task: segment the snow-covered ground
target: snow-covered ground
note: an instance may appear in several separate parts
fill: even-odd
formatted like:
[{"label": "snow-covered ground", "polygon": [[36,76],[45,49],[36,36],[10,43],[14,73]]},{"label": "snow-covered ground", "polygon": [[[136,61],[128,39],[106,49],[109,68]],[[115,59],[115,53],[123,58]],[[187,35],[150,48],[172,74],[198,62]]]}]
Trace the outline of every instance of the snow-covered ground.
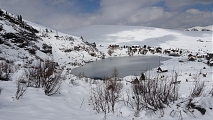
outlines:
[{"label": "snow-covered ground", "polygon": [[[166,43],[170,48],[169,42],[172,41],[180,41],[178,40],[185,41],[201,39],[207,40],[211,42],[211,38],[212,32],[204,32],[186,31],[174,30],[157,28],[141,26],[124,26],[104,25],[93,25],[78,29],[76,29],[66,32],[73,35],[81,36],[84,37],[87,41],[92,42],[97,42],[97,44],[103,44],[105,43],[106,45],[111,44],[130,45],[139,44],[143,44],[152,45],[152,46],[161,44]],[[171,44],[174,45],[171,47],[180,47],[180,45],[175,46],[175,44]]]},{"label": "snow-covered ground", "polygon": [[[89,100],[90,92],[91,94],[91,88],[97,87],[95,83],[103,81],[95,81],[88,78],[79,78],[71,74],[69,70],[64,69],[64,75],[66,76],[62,84],[60,94],[50,96],[46,96],[42,88],[28,88],[25,94],[18,100],[15,99],[16,87],[17,80],[22,74],[21,70],[16,71],[11,77],[12,81],[0,81],[0,120],[7,120],[22,119],[25,120],[59,120],[57,119],[66,120],[97,120],[104,119],[104,113],[99,114],[94,110]],[[194,54],[198,52],[201,54],[205,54],[212,51],[213,42],[212,41],[212,32],[201,32],[183,31],[163,29],[138,26],[105,26],[99,25],[97,26],[91,26],[74,31],[71,31],[70,34],[82,37],[90,42],[96,42],[97,48],[109,57],[107,53],[109,44],[119,44],[120,46],[127,45],[140,45],[159,46],[165,49],[174,48],[174,49],[178,48],[188,50]],[[206,92],[212,89],[213,81],[212,68],[202,62],[195,61],[191,62],[187,60],[187,53],[179,57],[171,57],[172,59],[163,62],[162,67],[166,67],[170,71],[159,75],[171,76],[174,71],[177,72],[180,83],[180,99],[184,99],[190,94],[195,80],[206,81]],[[67,39],[69,35],[58,32],[60,39],[55,39],[56,31],[48,33],[47,37],[42,37],[43,41],[40,43],[35,43],[39,46],[41,46],[43,42],[53,47],[53,59],[62,66],[74,68],[69,64],[76,61],[82,63],[81,61],[93,61],[101,58],[95,57],[91,57],[88,52],[80,51],[82,52],[76,52],[66,53],[61,49],[69,49],[75,46],[86,46],[79,37],[72,36],[75,41],[68,41]],[[165,112],[164,116],[160,116],[159,111],[152,113],[143,110],[139,113],[139,117],[135,117],[135,110],[120,103],[116,105],[115,114],[109,113],[106,118],[108,120],[152,120],[161,119],[163,120],[178,119],[178,117],[171,117],[170,114],[172,110],[176,109],[176,104],[172,104],[164,110]],[[213,116],[213,97],[206,97],[201,100],[202,96],[198,98],[197,102],[202,104],[206,109],[206,114],[204,115],[195,110],[193,117],[182,112],[183,119],[192,120],[196,119],[199,120],[205,119],[206,120],[212,120]],[[124,86],[122,95],[125,99],[125,92],[131,89],[131,84],[128,82],[135,78],[135,76],[125,76],[121,82]],[[114,51],[113,55],[118,56],[127,56],[125,49],[124,49]],[[45,27],[30,23],[31,25],[40,30],[39,36],[45,31]],[[151,71],[148,71],[147,74],[157,75],[156,68]],[[43,54],[39,52],[38,55],[42,56]],[[202,77],[204,73],[207,77]],[[184,62],[179,62],[180,59]],[[11,31],[13,29],[7,28]],[[5,53],[7,51],[2,49]],[[180,100],[176,102],[182,102]]]}]

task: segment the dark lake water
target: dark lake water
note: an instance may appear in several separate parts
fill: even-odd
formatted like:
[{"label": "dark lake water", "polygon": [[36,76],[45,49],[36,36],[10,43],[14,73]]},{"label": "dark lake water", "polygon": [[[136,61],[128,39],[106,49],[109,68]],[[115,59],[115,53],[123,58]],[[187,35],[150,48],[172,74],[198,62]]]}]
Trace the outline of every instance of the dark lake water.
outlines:
[{"label": "dark lake water", "polygon": [[85,76],[90,78],[97,79],[102,79],[105,77],[111,77],[113,72],[113,69],[116,67],[119,73],[119,77],[124,77],[130,75],[140,75],[141,73],[151,69],[154,68],[159,67],[157,66],[161,65],[161,61],[164,61],[170,59],[166,57],[152,56],[132,56],[128,57],[117,57],[109,58],[101,60],[86,64],[86,65],[73,69],[72,72],[73,74],[78,75],[83,72]]}]

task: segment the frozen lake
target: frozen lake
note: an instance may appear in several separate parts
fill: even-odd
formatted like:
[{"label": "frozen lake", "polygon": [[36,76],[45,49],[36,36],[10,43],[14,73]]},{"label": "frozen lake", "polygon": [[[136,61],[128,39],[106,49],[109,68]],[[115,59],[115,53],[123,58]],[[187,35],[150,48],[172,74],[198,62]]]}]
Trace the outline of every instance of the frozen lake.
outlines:
[{"label": "frozen lake", "polygon": [[170,59],[166,57],[152,56],[131,56],[129,57],[117,57],[109,58],[86,64],[86,65],[73,69],[72,72],[73,74],[78,75],[81,73],[84,73],[84,75],[90,78],[97,79],[102,79],[105,77],[111,77],[114,67],[116,67],[117,68],[119,73],[119,77],[124,77],[130,75],[140,75],[142,71],[143,72],[144,72],[150,69],[158,67],[160,64],[161,66],[161,61],[164,61]]}]

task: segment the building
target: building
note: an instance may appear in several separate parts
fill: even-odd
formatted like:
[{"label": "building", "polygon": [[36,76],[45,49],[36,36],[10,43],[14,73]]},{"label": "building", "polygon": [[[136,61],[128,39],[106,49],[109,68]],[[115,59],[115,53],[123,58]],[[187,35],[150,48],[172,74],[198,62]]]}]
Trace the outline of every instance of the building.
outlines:
[{"label": "building", "polygon": [[140,48],[142,46],[138,45],[132,45],[132,48]]},{"label": "building", "polygon": [[117,44],[112,45],[110,44],[108,48],[114,49],[118,49],[119,47],[119,45]]},{"label": "building", "polygon": [[206,59],[208,60],[213,59],[213,53],[207,53]]}]

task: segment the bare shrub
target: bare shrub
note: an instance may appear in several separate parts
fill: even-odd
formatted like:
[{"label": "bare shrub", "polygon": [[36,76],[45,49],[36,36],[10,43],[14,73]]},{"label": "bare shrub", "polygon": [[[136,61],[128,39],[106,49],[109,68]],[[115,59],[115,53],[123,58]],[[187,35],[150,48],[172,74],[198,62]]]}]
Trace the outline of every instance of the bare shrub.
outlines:
[{"label": "bare shrub", "polygon": [[8,63],[3,61],[1,62],[0,63],[0,80],[5,81],[9,81],[9,77],[12,72],[13,74],[13,68],[11,64],[13,63]]},{"label": "bare shrub", "polygon": [[115,111],[115,107],[116,101],[117,103],[120,97],[122,88],[123,88],[123,84],[120,82],[119,73],[116,67],[114,67],[112,74],[112,75],[111,79],[107,80],[106,78],[105,83],[105,87],[106,101],[108,104],[108,112],[110,112],[110,111],[114,113]]},{"label": "bare shrub", "polygon": [[202,95],[205,89],[205,81],[195,81],[195,83],[190,94],[190,98],[193,98],[198,97]]},{"label": "bare shrub", "polygon": [[212,98],[213,96],[213,86],[209,93]]},{"label": "bare shrub", "polygon": [[205,81],[201,81],[200,79],[200,75],[202,74],[198,74],[193,77],[194,80],[194,84],[191,92],[189,96],[191,98],[193,98],[198,97],[202,95],[205,89]]},{"label": "bare shrub", "polygon": [[103,88],[103,84],[101,85],[97,85],[97,86],[96,88],[92,88],[91,90],[90,97],[89,101],[93,107],[93,110],[96,110],[97,113],[101,113],[101,112],[106,114],[107,110],[107,103],[105,99],[105,95],[104,91],[105,92]]},{"label": "bare shrub", "polygon": [[34,67],[32,68],[28,68],[30,69],[26,70],[28,77],[28,87],[32,87],[39,88],[41,87],[41,80],[42,82],[41,78],[40,69],[41,71],[40,67]]},{"label": "bare shrub", "polygon": [[125,105],[133,109],[134,109],[134,105],[136,104],[132,101],[132,95],[131,95],[129,90],[127,90],[124,96],[125,96],[122,101],[124,101],[124,105]]},{"label": "bare shrub", "polygon": [[61,78],[61,73],[55,73],[53,74],[46,79],[45,80],[43,84],[44,84],[44,88],[43,86],[45,94],[49,96],[53,95],[57,93],[59,93],[61,87],[61,83],[60,76]]},{"label": "bare shrub", "polygon": [[[133,96],[132,98],[133,100],[137,111],[136,112],[140,111],[142,109],[155,111],[160,110],[162,111],[161,113],[164,114],[162,110],[166,107],[172,102],[176,101],[178,98],[178,84],[176,84],[177,78],[177,73],[174,73],[176,74],[171,76],[173,77],[164,76],[166,77],[157,77],[156,79],[144,80],[140,80],[138,84],[133,84],[132,87]],[[143,77],[144,79],[144,76]]]},{"label": "bare shrub", "polygon": [[120,97],[122,88],[123,88],[123,84],[117,81],[113,80],[107,80],[105,83],[105,99],[107,103],[108,107],[107,110],[108,108],[108,112],[110,112],[110,111],[114,113],[115,111],[115,107],[116,101],[117,103]]},{"label": "bare shrub", "polygon": [[28,69],[28,79],[29,77],[28,85],[29,87],[33,87],[38,88],[43,87],[43,83],[45,79],[46,77],[47,79],[46,73],[47,71],[46,70],[50,71],[51,69],[48,68],[53,66],[47,66],[46,61],[44,62],[38,61],[35,66],[32,67]]},{"label": "bare shrub", "polygon": [[90,100],[89,100],[93,106],[93,109],[97,111],[98,113],[102,112],[104,113],[115,112],[115,106],[119,99],[121,95],[121,90],[123,86],[120,82],[116,82],[109,80],[107,82],[100,84],[97,85],[97,87],[92,89],[91,91]]},{"label": "bare shrub", "polygon": [[[116,67],[114,67],[114,70],[113,68],[111,79],[115,81],[120,81],[119,74],[119,73]],[[108,79],[106,76],[106,81]]]},{"label": "bare shrub", "polygon": [[29,80],[28,81],[28,85],[29,87],[33,87],[40,88],[40,87],[44,88],[44,91],[46,95],[50,96],[54,94],[59,93],[62,80],[61,75],[62,71],[57,69],[56,68],[56,62],[55,64],[52,60],[48,60],[44,62],[38,62],[35,67],[29,68],[28,72],[28,76]]},{"label": "bare shrub", "polygon": [[72,84],[74,86],[78,86],[79,84],[80,83],[76,82],[76,79],[71,79],[69,83],[70,84]]},{"label": "bare shrub", "polygon": [[27,89],[27,81],[23,79],[25,78],[20,78],[17,82],[17,87],[16,94],[15,95],[17,100],[19,100],[20,97],[23,96]]},{"label": "bare shrub", "polygon": [[106,79],[100,83],[96,85],[96,87],[92,89],[91,88],[90,100],[89,100],[93,106],[93,109],[97,111],[98,113],[102,112],[106,114],[106,113],[113,112],[114,114],[115,110],[115,106],[121,96],[121,91],[123,87],[123,84],[119,81],[118,80],[118,72],[116,68],[113,70],[112,77],[113,78],[107,79]]}]

